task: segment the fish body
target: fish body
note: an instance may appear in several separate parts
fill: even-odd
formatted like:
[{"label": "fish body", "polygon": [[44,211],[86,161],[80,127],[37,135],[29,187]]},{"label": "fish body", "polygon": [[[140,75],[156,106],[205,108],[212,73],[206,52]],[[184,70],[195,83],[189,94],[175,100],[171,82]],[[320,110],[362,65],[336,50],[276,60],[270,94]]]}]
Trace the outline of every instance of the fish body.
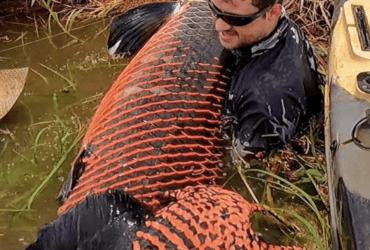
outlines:
[{"label": "fish body", "polygon": [[66,200],[58,212],[63,213],[92,194],[96,194],[113,189],[123,189],[149,207],[161,205],[164,191],[202,184],[215,184],[222,176],[221,166],[223,162],[222,148],[224,143],[220,126],[220,120],[229,77],[220,59],[223,49],[213,28],[212,16],[205,2],[195,2],[173,9],[177,11],[167,23],[156,32],[126,67],[103,99],[88,129],[79,158],[75,161],[73,173],[61,194]]}]

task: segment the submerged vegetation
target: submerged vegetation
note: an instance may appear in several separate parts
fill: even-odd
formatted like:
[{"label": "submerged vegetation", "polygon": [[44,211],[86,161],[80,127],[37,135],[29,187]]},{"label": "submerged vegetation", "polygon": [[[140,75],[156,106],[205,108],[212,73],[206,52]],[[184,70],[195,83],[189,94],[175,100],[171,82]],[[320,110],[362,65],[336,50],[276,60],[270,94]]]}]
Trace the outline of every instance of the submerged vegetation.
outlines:
[{"label": "submerged vegetation", "polygon": [[272,153],[267,156],[262,156],[251,161],[249,165],[243,171],[248,181],[263,185],[263,193],[259,192],[260,203],[268,211],[278,218],[283,222],[278,225],[283,233],[289,235],[287,228],[293,229],[294,234],[286,238],[287,243],[301,245],[308,249],[331,249],[332,241],[329,220],[329,203],[325,157],[323,117],[319,117],[311,123],[304,133],[298,136],[282,149]]},{"label": "submerged vegetation", "polygon": [[[257,158],[239,169],[240,174],[246,177],[245,186],[250,182],[262,187],[263,191],[252,195],[275,218],[267,223],[277,223],[279,229],[286,237],[279,243],[296,244],[311,249],[332,249],[332,241],[329,220],[328,187],[325,156],[323,116],[311,121],[309,127],[284,148],[269,155],[260,154]],[[65,161],[72,159],[90,119],[74,114],[71,120],[61,116],[66,111],[59,109],[60,93],[76,92],[79,87],[71,72],[72,70],[87,71],[100,67],[118,67],[123,68],[124,64],[112,62],[105,52],[98,52],[88,56],[80,63],[72,68],[69,64],[62,70],[56,67],[39,63],[38,69],[31,68],[32,72],[47,85],[51,80],[42,73],[47,72],[54,74],[62,83],[59,91],[53,94],[53,114],[48,116],[50,121],[40,122],[32,121],[28,131],[31,136],[30,151],[18,150],[17,146],[12,151],[33,168],[48,155],[53,159],[51,168],[46,172],[40,172],[37,177],[39,185],[29,188],[28,192],[18,196],[13,200],[0,208],[0,212],[17,212],[30,211],[35,198],[56,175]],[[59,48],[83,44],[85,41],[73,33],[75,28],[98,19],[113,16],[144,3],[162,1],[158,0],[66,0],[59,1],[46,0],[30,0],[23,3],[29,11],[36,10],[29,21],[39,39],[49,39],[50,43],[54,44],[52,39],[56,34],[65,33],[69,38],[68,42]],[[319,69],[324,81],[327,74],[327,58],[329,42],[331,15],[334,0],[284,0],[288,15],[297,22],[313,44],[319,64]],[[67,109],[80,108],[89,103],[91,114],[104,94],[100,91],[71,105]],[[0,134],[14,135],[8,128],[0,126]],[[13,41],[21,41],[24,48],[24,33]],[[254,192],[253,188],[243,194],[247,195]],[[0,56],[0,62],[9,59]],[[0,148],[0,158],[5,150]],[[3,41],[10,38],[0,37]],[[53,147],[49,151],[44,147]],[[263,220],[259,214],[255,217]],[[46,137],[54,137],[46,141]],[[109,28],[107,22],[105,29]],[[42,38],[42,32],[46,35]]]}]

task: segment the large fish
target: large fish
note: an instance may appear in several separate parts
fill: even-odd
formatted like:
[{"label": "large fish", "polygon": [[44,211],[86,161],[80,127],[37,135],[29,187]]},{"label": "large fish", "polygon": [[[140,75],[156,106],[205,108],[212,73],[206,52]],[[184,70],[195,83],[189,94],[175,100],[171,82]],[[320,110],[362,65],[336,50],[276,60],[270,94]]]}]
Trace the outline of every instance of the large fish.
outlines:
[{"label": "large fish", "polygon": [[[84,141],[81,152],[75,161],[68,181],[61,194],[66,200],[59,210],[59,218],[41,229],[37,239],[27,250],[44,249],[123,249],[266,249],[299,250],[299,247],[276,247],[260,240],[251,228],[250,217],[254,211],[264,211],[261,207],[249,203],[240,195],[216,185],[216,181],[222,177],[222,150],[224,142],[220,128],[222,105],[229,78],[220,58],[223,49],[214,32],[212,18],[205,1],[182,5],[177,3],[149,5],[130,11],[117,22],[126,23],[124,31],[113,31],[111,52],[131,52],[140,47],[130,42],[137,27],[141,27],[157,13],[163,20],[170,15],[174,15],[155,33],[156,26],[147,26],[150,32],[155,34],[136,55],[106,95],[93,119]],[[154,22],[162,21],[153,17]],[[144,38],[139,43],[146,43]]]},{"label": "large fish", "polygon": [[213,184],[223,175],[220,167],[223,162],[222,148],[224,143],[220,129],[220,118],[222,111],[222,106],[229,78],[219,58],[223,50],[213,29],[212,18],[207,6],[202,2],[192,4],[170,3],[152,4],[130,11],[118,21],[125,29],[114,24],[109,44],[120,52],[136,50],[138,45],[145,42],[146,30],[150,33],[154,33],[158,25],[172,15],[170,19],[145,45],[135,56],[116,81],[104,98],[93,119],[84,140],[80,155],[74,162],[70,177],[61,193],[66,202],[59,210],[61,214],[90,195],[121,188],[149,207],[160,205],[164,191],[178,189],[186,186],[200,184]]}]

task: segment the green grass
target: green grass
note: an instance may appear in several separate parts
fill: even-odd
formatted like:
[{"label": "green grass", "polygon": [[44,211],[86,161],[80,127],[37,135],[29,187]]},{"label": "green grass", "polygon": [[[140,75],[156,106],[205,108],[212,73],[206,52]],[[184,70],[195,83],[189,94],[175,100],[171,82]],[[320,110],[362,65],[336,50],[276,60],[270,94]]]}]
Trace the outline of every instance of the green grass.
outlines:
[{"label": "green grass", "polygon": [[293,237],[295,242],[300,242],[308,249],[331,249],[333,245],[332,234],[329,221],[330,212],[327,189],[327,181],[326,164],[324,155],[323,126],[323,116],[312,122],[303,135],[298,136],[289,144],[282,149],[253,161],[247,167],[242,169],[242,171],[247,179],[263,183],[265,188],[259,202],[268,211],[279,216],[280,220],[298,225],[298,231],[305,231],[306,233],[299,233]]},{"label": "green grass", "polygon": [[87,126],[85,126],[77,135],[76,137],[67,150],[65,150],[63,154],[59,160],[54,166],[52,170],[50,172],[37,187],[34,192],[30,196],[22,210],[30,210],[35,198],[43,189],[55,174],[60,168],[67,158],[70,153],[74,151],[73,150],[84,136],[87,128]]},{"label": "green grass", "polygon": [[[60,13],[56,11],[53,10],[54,5],[54,1],[50,0],[32,0],[31,5],[32,7],[36,2],[38,3],[46,9],[49,13],[48,23],[49,33],[50,37],[52,34],[52,29],[51,31],[52,24],[52,20],[57,24],[64,33],[68,35],[74,39],[78,41],[79,39],[71,34],[72,27],[75,22],[77,17],[83,10],[83,8],[77,10],[77,9],[72,10],[72,12],[67,16],[66,21],[60,20]],[[37,25],[36,23],[36,30],[38,30]]]},{"label": "green grass", "polygon": [[65,87],[64,86],[63,91],[68,92],[71,90],[76,90],[76,85],[72,78],[68,78],[64,76],[60,73],[58,71],[54,70],[51,68],[45,65],[40,63],[41,66],[57,75],[67,82],[68,84],[69,85]]}]

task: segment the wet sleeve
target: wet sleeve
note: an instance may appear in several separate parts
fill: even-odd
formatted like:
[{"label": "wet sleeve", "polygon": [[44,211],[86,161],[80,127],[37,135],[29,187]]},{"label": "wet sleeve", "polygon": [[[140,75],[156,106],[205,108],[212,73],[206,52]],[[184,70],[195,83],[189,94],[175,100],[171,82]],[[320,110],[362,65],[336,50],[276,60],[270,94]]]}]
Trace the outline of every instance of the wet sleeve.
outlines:
[{"label": "wet sleeve", "polygon": [[237,105],[238,110],[237,115],[238,122],[237,137],[240,141],[240,144],[249,150],[253,151],[266,150],[268,151],[289,141],[295,135],[303,111],[302,106],[293,89],[272,89],[268,91],[256,87],[252,87],[248,91],[249,98],[246,98]]}]

